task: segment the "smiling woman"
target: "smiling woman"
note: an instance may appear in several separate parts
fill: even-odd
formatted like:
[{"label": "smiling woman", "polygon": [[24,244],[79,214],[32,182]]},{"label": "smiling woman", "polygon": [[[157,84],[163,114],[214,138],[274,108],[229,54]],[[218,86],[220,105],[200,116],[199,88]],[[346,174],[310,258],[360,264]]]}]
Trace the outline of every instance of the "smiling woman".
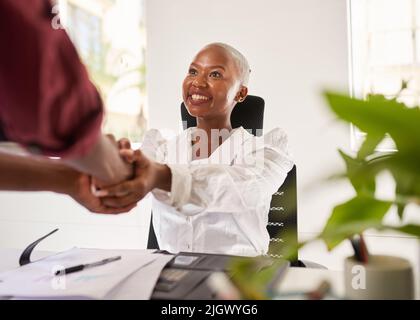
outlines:
[{"label": "smiling woman", "polygon": [[137,164],[134,180],[102,191],[103,203],[110,207],[118,207],[133,204],[140,200],[151,190],[153,196],[153,224],[160,249],[175,253],[180,251],[229,254],[248,256],[254,256],[267,253],[269,242],[269,236],[266,228],[271,197],[278,189],[293,166],[293,162],[287,150],[287,135],[278,127],[259,139],[248,132],[242,127],[233,129],[230,118],[234,106],[246,98],[248,90],[246,84],[249,71],[246,60],[228,45],[216,43],[204,47],[193,59],[183,84],[183,98],[189,113],[197,119],[197,127],[187,129],[174,139],[168,140],[157,130],[150,130],[146,135],[141,149],[134,152],[125,149],[123,155]]},{"label": "smiling woman", "polygon": [[[231,112],[235,104],[244,100],[247,94],[247,83],[249,72],[249,68],[247,60],[234,48],[225,44],[216,43],[209,45],[197,54],[190,66],[188,74],[183,83],[183,99],[189,113],[197,119],[199,128],[200,122],[204,116],[208,117],[217,114],[221,110],[215,110],[214,107],[229,108]],[[230,112],[229,117],[225,117],[230,121]]]}]

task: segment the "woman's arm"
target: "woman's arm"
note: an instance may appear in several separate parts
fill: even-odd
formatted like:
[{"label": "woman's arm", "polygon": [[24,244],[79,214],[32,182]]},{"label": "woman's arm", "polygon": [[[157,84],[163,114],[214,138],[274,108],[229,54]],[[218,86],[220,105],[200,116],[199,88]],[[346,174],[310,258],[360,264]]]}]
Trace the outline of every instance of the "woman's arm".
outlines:
[{"label": "woman's arm", "polygon": [[99,196],[105,197],[102,201],[109,206],[115,206],[126,205],[141,200],[148,192],[152,191],[157,199],[171,206],[175,207],[182,213],[190,216],[204,211],[221,212],[243,212],[266,204],[266,202],[284,181],[288,172],[293,168],[293,162],[287,151],[287,136],[280,131],[273,131],[268,138],[269,142],[257,149],[252,150],[233,165],[211,165],[201,164],[197,165],[161,164],[145,157],[140,151],[136,151],[137,155],[133,158],[136,168],[135,173],[136,177],[131,181],[123,183],[117,186],[103,190]]},{"label": "woman's arm", "polygon": [[234,213],[258,212],[257,208],[263,208],[271,197],[283,183],[293,165],[288,155],[272,149],[265,149],[262,165],[256,166],[243,163],[231,165],[168,165],[172,173],[171,193],[167,193],[157,189],[153,191],[156,198],[161,201],[176,208],[180,212],[186,215],[195,215],[204,211]]},{"label": "woman's arm", "polygon": [[162,164],[150,159],[139,150],[134,150],[125,149],[120,151],[121,156],[129,163],[134,165],[135,177],[131,180],[122,183],[108,188],[104,188],[94,194],[97,196],[102,197],[102,201],[106,206],[118,208],[122,206],[133,205],[144,198],[149,192],[156,188],[169,191],[171,190],[172,176],[171,171],[167,165]]}]

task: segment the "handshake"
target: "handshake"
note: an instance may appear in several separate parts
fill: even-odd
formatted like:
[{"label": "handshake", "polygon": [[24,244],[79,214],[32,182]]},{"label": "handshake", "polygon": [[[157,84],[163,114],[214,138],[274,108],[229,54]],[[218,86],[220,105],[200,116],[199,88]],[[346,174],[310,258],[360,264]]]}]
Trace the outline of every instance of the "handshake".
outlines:
[{"label": "handshake", "polygon": [[118,147],[120,156],[130,168],[132,175],[129,179],[118,184],[110,186],[105,185],[91,176],[82,173],[78,173],[74,184],[74,189],[68,194],[76,201],[92,212],[104,214],[118,214],[127,212],[136,207],[138,202],[144,198],[153,189],[158,188],[170,192],[172,176],[169,167],[152,160],[145,156],[140,149],[133,151],[129,140],[124,138],[118,141],[111,135],[107,137]]}]

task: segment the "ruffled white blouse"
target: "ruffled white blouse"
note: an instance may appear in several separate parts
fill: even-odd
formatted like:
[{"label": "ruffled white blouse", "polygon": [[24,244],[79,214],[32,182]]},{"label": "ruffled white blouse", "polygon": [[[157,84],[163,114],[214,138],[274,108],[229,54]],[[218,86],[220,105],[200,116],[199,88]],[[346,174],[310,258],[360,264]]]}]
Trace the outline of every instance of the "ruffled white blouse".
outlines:
[{"label": "ruffled white blouse", "polygon": [[193,160],[192,154],[196,151],[190,142],[198,130],[191,127],[172,139],[165,138],[159,130],[153,129],[146,133],[141,149],[147,156],[159,162],[167,164],[172,173],[171,193],[158,189],[153,190],[153,224],[160,249],[174,253],[181,252],[196,252],[254,256],[267,253],[270,239],[266,228],[271,198],[283,183],[288,173],[293,168],[293,161],[287,149],[287,135],[279,127],[260,137],[256,137],[241,127],[231,131],[230,136],[206,159]]}]

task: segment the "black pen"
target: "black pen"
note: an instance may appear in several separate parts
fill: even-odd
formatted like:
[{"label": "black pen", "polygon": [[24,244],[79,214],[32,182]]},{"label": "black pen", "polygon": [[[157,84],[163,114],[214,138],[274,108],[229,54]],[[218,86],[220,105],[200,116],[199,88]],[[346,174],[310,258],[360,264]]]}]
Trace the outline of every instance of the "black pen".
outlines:
[{"label": "black pen", "polygon": [[71,267],[56,271],[55,274],[56,276],[63,275],[80,271],[85,269],[94,267],[104,265],[108,263],[116,261],[121,259],[121,256],[118,256],[109,258],[96,262],[87,264],[83,264]]}]

